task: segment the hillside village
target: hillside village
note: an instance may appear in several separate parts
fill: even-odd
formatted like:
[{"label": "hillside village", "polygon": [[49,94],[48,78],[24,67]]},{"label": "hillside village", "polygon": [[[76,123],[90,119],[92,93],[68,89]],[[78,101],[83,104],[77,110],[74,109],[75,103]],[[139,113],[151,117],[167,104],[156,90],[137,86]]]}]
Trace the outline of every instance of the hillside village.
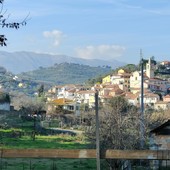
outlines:
[{"label": "hillside village", "polygon": [[[0,38],[0,46],[7,48],[8,52],[0,50],[0,154],[0,169],[13,170],[20,169],[41,170],[95,170],[170,170],[170,71],[168,27],[170,5],[169,1],[140,1],[110,0],[80,1],[75,0],[69,1],[27,1],[20,1],[15,4],[12,0],[7,2],[7,10],[3,0],[0,0],[1,11],[0,20],[1,29],[5,29]],[[140,47],[146,49],[146,55],[154,51],[159,57],[157,62],[153,56],[147,59],[143,59],[142,49],[140,52],[140,61],[137,65],[128,63],[138,62],[137,52]],[[10,30],[20,30],[16,35]],[[163,62],[161,57],[167,57]],[[25,30],[20,29],[27,25]],[[16,12],[16,16],[10,15]],[[8,14],[8,7],[11,12]]]},{"label": "hillside village", "polygon": [[[75,115],[80,115],[81,110],[92,110],[95,106],[95,95],[96,89],[98,92],[100,105],[104,105],[112,98],[116,96],[123,96],[132,104],[136,106],[140,107],[141,93],[141,71],[135,70],[137,71],[130,72],[124,68],[120,68],[116,73],[109,74],[102,78],[102,82],[98,82],[91,86],[77,84],[73,84],[57,85],[52,87],[44,92],[44,95],[46,99],[46,110],[47,114],[49,114],[57,112],[58,108],[62,108],[65,112],[70,113],[75,113]],[[170,108],[170,79],[166,79],[161,77],[162,76],[155,75],[158,66],[152,62],[151,57],[146,63],[144,73],[144,91],[143,100],[145,109],[149,108],[150,109],[160,110],[161,109],[166,110]],[[1,98],[3,98],[0,106],[1,110],[10,110],[10,102],[9,95],[1,92]],[[159,63],[159,68],[164,68],[167,72],[170,66],[170,61],[163,61]],[[20,81],[18,86],[20,89]]]},{"label": "hillside village", "polygon": [[[108,105],[109,101],[118,97],[118,99],[127,99],[128,103],[120,103],[123,101],[118,101],[117,105],[121,104],[116,111],[107,110],[107,114],[109,117],[102,115],[104,110],[100,109],[100,116],[104,116],[103,118],[100,122],[100,139],[106,149],[119,149],[123,150],[140,148],[140,128],[139,130],[140,121],[137,113],[141,105],[141,71],[137,70],[131,72],[123,68],[119,68],[116,72],[109,74],[102,78],[102,82],[96,82],[93,86],[87,85],[73,84],[57,85],[52,87],[46,91],[42,85],[38,92],[34,94],[35,102],[38,98],[45,99],[41,104],[46,105],[45,110],[40,110],[43,108],[39,108],[38,103],[31,103],[28,106],[26,102],[18,111],[12,105],[11,107],[10,95],[5,93],[0,93],[0,102],[1,122],[0,126],[4,130],[16,127],[19,128],[26,128],[22,125],[26,123],[30,130],[27,132],[14,131],[10,132],[11,137],[10,140],[21,141],[24,136],[27,136],[26,140],[34,146],[41,136],[46,135],[48,142],[51,134],[52,138],[61,134],[62,141],[63,143],[64,133],[67,136],[75,136],[84,140],[84,134],[88,139],[88,144],[91,138],[95,142],[95,129],[93,129],[94,121],[94,114],[90,116],[90,111],[95,111],[95,104],[96,92],[98,92],[99,102],[99,108],[117,108],[117,106],[112,105]],[[145,110],[150,109],[153,111],[159,110],[155,114],[163,115],[163,111],[165,111],[164,118],[147,119],[146,122],[146,126],[145,149],[149,149],[156,152],[165,150],[165,151],[169,150],[169,128],[170,122],[169,118],[170,100],[170,80],[168,79],[162,78],[155,74],[157,67],[150,58],[146,63],[143,78],[144,79],[143,84],[144,89],[143,100]],[[162,162],[154,161],[151,160],[146,166],[150,166],[156,169],[160,166],[165,167],[169,167],[169,157],[164,157]],[[170,66],[170,61],[164,61],[158,64],[162,68],[167,71]],[[117,112],[121,117],[121,124],[117,121],[120,117],[116,117]],[[54,149],[59,142],[57,139],[54,143]],[[125,112],[119,108],[127,108]],[[121,139],[123,142],[116,144],[116,141],[120,141]],[[12,146],[18,145],[13,141]],[[3,146],[8,145],[8,143],[3,143]],[[48,147],[43,142],[42,146]],[[110,138],[110,136],[115,136],[115,138]],[[122,130],[123,134],[118,132]],[[37,104],[37,108],[33,106]],[[89,144],[85,145],[89,148]],[[127,160],[124,161],[125,165]],[[25,100],[24,98],[19,100]],[[2,138],[3,141],[6,138]]]},{"label": "hillside village", "polygon": [[[140,106],[141,94],[141,71],[128,72],[124,69],[119,69],[116,74],[110,74],[106,76],[102,79],[102,83],[97,83],[91,87],[86,87],[82,85],[76,85],[72,84],[60,86],[55,86],[48,90],[46,94],[47,98],[47,113],[53,112],[59,107],[63,107],[63,109],[68,111],[73,112],[77,115],[79,115],[82,108],[82,106],[90,109],[94,108],[95,104],[95,94],[96,90],[98,91],[100,104],[104,105],[107,101],[113,97],[118,96],[124,96],[132,105]],[[144,101],[145,108],[151,108],[157,110],[161,109],[165,110],[170,108],[170,79],[162,79],[154,74],[157,66],[152,63],[150,58],[146,64],[146,70],[144,70],[144,97],[143,101]],[[164,61],[159,64],[168,69],[170,66],[170,61]]]}]

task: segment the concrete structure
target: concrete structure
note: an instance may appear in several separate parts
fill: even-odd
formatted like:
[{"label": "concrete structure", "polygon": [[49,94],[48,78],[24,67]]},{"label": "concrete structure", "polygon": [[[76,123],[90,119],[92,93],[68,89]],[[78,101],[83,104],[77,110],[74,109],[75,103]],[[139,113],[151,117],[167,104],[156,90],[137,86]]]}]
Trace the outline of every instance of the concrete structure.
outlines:
[{"label": "concrete structure", "polygon": [[[150,137],[150,149],[153,150],[170,150],[170,120],[168,120],[168,121],[164,123],[160,126],[154,129],[150,132],[151,136]],[[167,165],[170,169],[170,160],[163,161],[159,161],[157,160],[152,162],[153,164],[153,169],[158,169],[160,165],[162,166],[166,166],[167,168]]]}]

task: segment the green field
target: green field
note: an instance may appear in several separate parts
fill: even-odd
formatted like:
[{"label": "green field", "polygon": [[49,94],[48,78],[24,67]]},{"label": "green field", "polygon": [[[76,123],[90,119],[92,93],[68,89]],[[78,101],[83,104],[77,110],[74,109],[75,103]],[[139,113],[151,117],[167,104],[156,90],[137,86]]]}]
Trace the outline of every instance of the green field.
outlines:
[{"label": "green field", "polygon": [[[3,137],[1,135],[1,141],[0,148],[13,148],[17,149],[32,148],[46,148],[53,149],[51,148],[60,149],[82,149],[87,147],[87,143],[85,141],[84,137],[81,135],[74,136],[59,134],[61,135],[49,136],[43,136],[37,135],[36,134],[34,142],[31,136],[13,137],[15,138]],[[90,169],[96,169],[96,165],[95,160],[91,159],[90,160],[84,159],[31,159],[27,158],[5,159],[1,158],[0,161],[0,169],[9,170],[28,170],[32,169],[37,170],[72,170],[85,169],[83,170]],[[10,134],[10,130],[6,130],[6,133]]]},{"label": "green field", "polygon": [[6,137],[2,137],[0,141],[0,148],[22,149],[37,148],[44,148],[53,149],[51,148],[58,149],[81,149],[86,148],[87,144],[83,138],[82,136],[76,136],[64,135],[60,134],[62,135],[48,136],[43,136],[37,135],[35,136],[35,140],[33,140],[31,136],[25,136],[14,138]]},{"label": "green field", "polygon": [[[41,136],[43,135],[36,135],[34,141],[31,135],[23,135],[25,133],[26,134],[31,134],[32,128],[24,128],[26,127],[19,129],[0,129],[0,148],[3,149],[24,149],[39,148],[58,149],[84,149],[88,147],[88,143],[86,142],[85,138],[82,134],[80,135],[72,136],[67,134],[51,135]],[[41,158],[43,159],[21,158],[12,158],[8,159],[0,158],[0,170],[76,170],[81,169],[83,170],[96,169],[96,161],[93,159],[62,159],[56,158],[58,159],[47,159]],[[17,134],[21,133],[22,134],[21,136]]]}]

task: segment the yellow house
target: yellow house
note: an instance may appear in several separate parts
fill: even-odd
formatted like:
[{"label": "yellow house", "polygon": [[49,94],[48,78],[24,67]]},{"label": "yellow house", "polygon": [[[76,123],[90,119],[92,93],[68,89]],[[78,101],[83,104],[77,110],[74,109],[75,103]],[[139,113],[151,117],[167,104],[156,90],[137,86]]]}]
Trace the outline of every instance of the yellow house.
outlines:
[{"label": "yellow house", "polygon": [[118,72],[118,74],[122,74],[127,73],[124,69],[119,69]]},{"label": "yellow house", "polygon": [[111,83],[111,76],[109,75],[105,77],[102,79],[102,84],[109,83]]}]

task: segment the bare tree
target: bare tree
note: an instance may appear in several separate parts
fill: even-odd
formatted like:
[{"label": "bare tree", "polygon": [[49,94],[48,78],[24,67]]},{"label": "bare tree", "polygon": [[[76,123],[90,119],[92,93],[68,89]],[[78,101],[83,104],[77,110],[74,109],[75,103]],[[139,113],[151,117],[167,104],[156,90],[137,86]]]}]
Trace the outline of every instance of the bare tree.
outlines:
[{"label": "bare tree", "polygon": [[[139,115],[138,111],[136,107],[131,105],[122,97],[116,97],[111,99],[109,103],[99,111],[100,121],[100,146],[101,150],[114,149],[119,149],[124,150],[135,149],[139,148]],[[116,170],[122,168],[122,165],[126,162],[123,160],[107,160],[107,162],[111,170]],[[96,139],[95,138],[95,121],[94,122],[90,124],[94,125],[92,126],[86,131],[86,135],[91,143],[95,144]],[[95,118],[90,120],[92,120],[92,121],[96,119]]]},{"label": "bare tree", "polygon": [[[2,26],[2,28],[8,28],[19,29],[21,25],[22,26],[25,26],[27,22],[28,18],[29,15],[26,16],[25,19],[24,19],[20,22],[8,22],[9,15],[8,17],[6,17],[4,16],[6,12],[6,11],[3,10],[4,2],[4,0],[0,0],[1,9],[0,10],[0,26]],[[5,46],[7,45],[6,43],[7,39],[5,35],[0,35],[0,44],[1,46]]]},{"label": "bare tree", "polygon": [[[109,101],[107,105],[102,108],[99,112],[100,128],[100,145],[101,153],[108,149],[129,150],[140,149],[140,109],[128,103],[126,99],[122,97],[114,97]],[[148,143],[149,134],[150,130],[159,125],[166,120],[169,116],[169,112],[167,111],[163,113],[159,113],[154,111],[150,112],[145,112],[144,119],[144,127],[145,148],[147,149],[149,148]],[[84,118],[90,121],[89,125],[90,125],[87,129],[85,133],[88,139],[91,143],[94,148],[96,143],[95,132],[96,128],[95,123],[95,113],[90,115],[92,116],[88,116]],[[128,161],[124,160],[109,159],[105,161],[107,161],[110,170],[126,169],[130,165]]]}]

